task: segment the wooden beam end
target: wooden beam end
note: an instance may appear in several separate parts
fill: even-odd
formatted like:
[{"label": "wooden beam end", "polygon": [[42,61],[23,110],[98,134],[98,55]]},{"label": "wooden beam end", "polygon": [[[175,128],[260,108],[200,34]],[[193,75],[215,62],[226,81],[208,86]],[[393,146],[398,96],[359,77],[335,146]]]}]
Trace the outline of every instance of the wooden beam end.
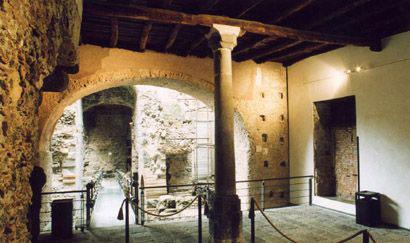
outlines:
[{"label": "wooden beam end", "polygon": [[382,45],[381,40],[377,40],[377,41],[372,42],[370,46],[370,50],[376,52],[381,52],[383,48],[382,49]]},{"label": "wooden beam end", "polygon": [[54,71],[48,76],[43,80],[43,85],[41,89],[41,91],[46,92],[62,92],[66,90],[68,86],[69,80],[68,74],[60,67],[56,67]]},{"label": "wooden beam end", "polygon": [[69,74],[77,74],[79,71],[79,64],[75,64],[77,65],[69,66],[60,66],[61,69],[65,72]]}]

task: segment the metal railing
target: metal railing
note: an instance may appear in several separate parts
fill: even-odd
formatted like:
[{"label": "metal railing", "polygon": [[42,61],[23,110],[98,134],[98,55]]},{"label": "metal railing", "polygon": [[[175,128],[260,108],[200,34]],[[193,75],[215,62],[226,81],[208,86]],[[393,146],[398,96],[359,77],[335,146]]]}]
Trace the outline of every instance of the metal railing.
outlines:
[{"label": "metal railing", "polygon": [[241,209],[244,211],[249,209],[251,198],[254,198],[261,206],[263,210],[271,208],[275,208],[287,206],[307,204],[311,205],[312,203],[313,176],[301,176],[277,178],[272,178],[249,180],[236,181],[236,188],[237,194],[241,200]]},{"label": "metal railing", "polygon": [[72,213],[73,221],[73,225],[76,230],[79,229],[82,231],[90,226],[92,212],[98,193],[98,189],[101,182],[102,173],[98,176],[96,182],[92,181],[86,184],[86,189],[84,190],[55,191],[51,192],[41,192],[42,198],[40,213],[40,231],[42,233],[51,231],[52,221],[52,205],[53,201],[61,199],[73,199],[73,209]]},{"label": "metal railing", "polygon": [[[139,202],[140,211],[139,219],[142,226],[146,222],[158,220],[171,220],[193,218],[197,216],[197,212],[198,202],[190,203],[197,197],[204,194],[207,190],[207,188],[213,185],[208,183],[199,183],[197,184],[169,185],[168,188],[174,189],[172,193],[166,194],[167,186],[154,186],[140,187]],[[173,214],[182,210],[183,212],[167,217],[160,217],[163,215]]]},{"label": "metal railing", "polygon": [[[241,209],[244,211],[250,208],[251,198],[255,198],[263,210],[268,209],[293,205],[312,204],[313,176],[298,176],[296,177],[272,178],[236,181],[237,194],[241,200]],[[142,180],[139,188],[134,178],[133,186],[134,188],[134,200],[141,208],[140,213],[134,209],[136,216],[136,223],[144,224],[146,222],[162,219],[145,213],[143,210],[157,214],[175,212],[199,194],[205,195],[208,190],[212,191],[214,187],[214,183],[203,183],[160,186],[144,186]],[[197,205],[193,203],[192,208],[188,209],[174,217],[170,217],[170,219],[178,219],[183,218],[196,217],[196,209]],[[173,193],[167,193],[168,188],[172,188]]]},{"label": "metal railing", "polygon": [[[251,243],[255,243],[256,230],[255,217],[255,211],[260,211],[261,215],[265,218],[272,228],[278,233],[285,239],[290,242],[294,243],[298,242],[286,234],[282,231],[276,226],[274,224],[264,212],[264,211],[260,205],[256,202],[254,198],[251,198],[251,201],[249,210],[248,217],[250,220],[250,229],[251,227],[250,241]],[[362,242],[364,243],[368,243],[372,240],[372,243],[376,243],[375,239],[374,238],[367,229],[365,229],[357,232],[350,236],[349,236],[342,240],[337,241],[337,243],[344,243],[349,241],[361,235],[362,235]]]},{"label": "metal railing", "polygon": [[42,194],[42,200],[40,214],[40,232],[44,233],[45,232],[51,231],[52,217],[52,202],[56,200],[63,199],[73,199],[73,209],[72,213],[73,221],[73,226],[77,229],[81,229],[82,232],[87,226],[86,220],[87,214],[85,208],[87,201],[88,195],[87,190],[73,190],[71,191],[44,192]]}]

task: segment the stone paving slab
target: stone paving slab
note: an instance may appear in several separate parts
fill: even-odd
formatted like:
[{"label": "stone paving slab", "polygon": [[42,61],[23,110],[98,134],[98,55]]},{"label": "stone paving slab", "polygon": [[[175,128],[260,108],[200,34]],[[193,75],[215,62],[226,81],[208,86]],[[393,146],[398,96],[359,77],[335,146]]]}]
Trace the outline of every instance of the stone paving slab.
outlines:
[{"label": "stone paving slab", "polygon": [[[296,206],[265,211],[272,222],[286,234],[298,242],[314,243],[319,242],[336,242],[363,229],[368,229],[378,243],[410,243],[410,230],[381,227],[375,228],[371,228],[356,224],[353,216],[348,215],[319,207],[315,206]],[[185,220],[157,222],[150,222],[145,226],[131,225],[130,232],[131,242],[145,243],[146,242],[165,243],[169,242],[184,243],[188,243],[197,242],[197,224],[196,220]],[[117,243],[124,242],[124,227],[118,226],[107,228],[95,228],[83,233],[77,231],[71,240],[64,240],[52,241],[49,235],[42,235],[40,242],[57,242],[61,243],[68,242],[113,242]],[[289,242],[279,235],[268,223],[259,212],[256,217],[256,242],[266,243],[277,242]],[[250,236],[250,229],[249,220],[246,213],[243,214],[243,231],[245,242],[249,242]],[[203,219],[203,242],[208,242],[208,222],[205,216]],[[361,236],[349,242],[362,242]]]}]

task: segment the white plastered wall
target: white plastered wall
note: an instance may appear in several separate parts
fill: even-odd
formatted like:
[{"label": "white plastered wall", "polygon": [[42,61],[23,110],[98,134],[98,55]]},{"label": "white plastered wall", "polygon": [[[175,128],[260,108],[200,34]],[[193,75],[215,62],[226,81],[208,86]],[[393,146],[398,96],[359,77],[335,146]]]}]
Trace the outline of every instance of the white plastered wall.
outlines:
[{"label": "white plastered wall", "polygon": [[[361,190],[370,190],[382,193],[382,217],[385,222],[398,225],[405,228],[410,228],[410,81],[410,31],[383,39],[383,52],[371,52],[368,48],[352,47],[345,47],[303,60],[289,67],[288,71],[289,85],[290,129],[290,169],[291,176],[313,174],[314,170],[313,137],[313,102],[354,95],[356,99],[357,133],[360,139],[360,152]],[[346,207],[346,205],[327,202],[316,197],[313,201],[334,209],[351,213],[354,212],[354,207]],[[348,74],[343,71],[354,68],[359,65],[365,70]]]}]

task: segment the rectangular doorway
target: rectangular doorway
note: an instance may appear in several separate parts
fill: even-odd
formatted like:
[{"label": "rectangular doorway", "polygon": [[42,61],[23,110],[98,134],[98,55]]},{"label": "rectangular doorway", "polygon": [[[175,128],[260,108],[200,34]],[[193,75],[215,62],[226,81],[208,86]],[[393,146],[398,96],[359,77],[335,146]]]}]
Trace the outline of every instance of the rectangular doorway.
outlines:
[{"label": "rectangular doorway", "polygon": [[[188,184],[192,183],[192,164],[188,157],[188,153],[183,153],[179,154],[166,154],[166,177],[167,193],[177,192],[179,189],[175,187],[170,187],[172,186],[179,185]],[[186,190],[186,186],[181,188]]]},{"label": "rectangular doorway", "polygon": [[326,197],[340,201],[353,203],[356,190],[358,189],[358,154],[356,123],[355,96],[351,96],[332,100],[315,102],[313,107],[314,109],[313,115],[314,123],[314,160],[316,184],[315,185],[315,192],[317,196]]}]

